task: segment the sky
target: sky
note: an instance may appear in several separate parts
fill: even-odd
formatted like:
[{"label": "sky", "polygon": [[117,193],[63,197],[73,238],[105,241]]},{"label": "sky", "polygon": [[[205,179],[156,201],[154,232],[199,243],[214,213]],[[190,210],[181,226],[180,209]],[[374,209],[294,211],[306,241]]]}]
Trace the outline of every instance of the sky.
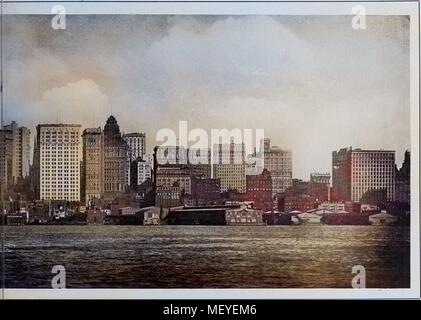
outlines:
[{"label": "sky", "polygon": [[217,129],[264,129],[272,144],[292,151],[294,178],[308,179],[311,172],[331,172],[331,151],[345,147],[396,150],[397,163],[400,168],[405,150],[410,148],[409,104],[409,18],[402,16],[367,16],[366,30],[354,30],[351,25],[352,16],[168,16],[104,15],[66,16],[66,30],[54,30],[51,26],[51,16],[6,16],[5,23],[4,52],[5,124],[13,120],[35,132],[37,123],[78,123],[85,127],[103,127],[110,113],[115,116],[123,132],[147,132],[147,152],[152,153],[157,131],[162,128],[171,128],[177,131],[179,121],[186,120],[189,128]]}]

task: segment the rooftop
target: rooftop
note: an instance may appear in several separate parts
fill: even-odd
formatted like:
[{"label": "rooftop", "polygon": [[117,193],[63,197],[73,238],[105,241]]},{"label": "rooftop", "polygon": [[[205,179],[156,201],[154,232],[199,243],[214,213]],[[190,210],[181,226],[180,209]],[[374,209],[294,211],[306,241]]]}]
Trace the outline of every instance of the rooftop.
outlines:
[{"label": "rooftop", "polygon": [[78,124],[65,124],[61,123],[59,124],[38,124],[37,127],[82,127],[82,125]]},{"label": "rooftop", "polygon": [[123,137],[145,137],[145,133],[143,132],[133,132],[135,133],[131,133],[123,134]]}]

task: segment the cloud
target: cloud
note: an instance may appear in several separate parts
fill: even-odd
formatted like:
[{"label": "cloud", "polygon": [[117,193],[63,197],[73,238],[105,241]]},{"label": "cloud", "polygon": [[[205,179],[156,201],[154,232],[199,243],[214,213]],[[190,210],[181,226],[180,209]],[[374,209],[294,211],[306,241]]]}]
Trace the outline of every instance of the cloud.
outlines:
[{"label": "cloud", "polygon": [[78,122],[87,125],[103,126],[111,108],[123,131],[146,131],[149,152],[154,147],[156,130],[166,127],[177,129],[178,120],[187,120],[190,128],[263,128],[275,144],[293,151],[294,177],[307,178],[311,171],[330,171],[331,151],[345,146],[392,149],[397,151],[398,161],[402,160],[404,150],[409,148],[409,21],[403,16],[369,16],[366,30],[353,30],[348,16],[227,16],[112,16],[68,16],[66,30],[58,32],[49,28],[49,16],[7,16],[6,26],[18,24],[18,32],[6,32],[5,43],[6,50],[5,73],[7,117],[29,126],[45,120],[55,122],[59,113],[62,121]]},{"label": "cloud", "polygon": [[100,89],[96,83],[89,79],[81,79],[81,80],[69,83],[63,86],[50,89],[44,91],[42,98],[36,105],[37,110],[42,109],[48,111],[42,116],[46,119],[50,119],[56,116],[59,121],[74,123],[80,123],[86,127],[95,124],[95,117],[110,112],[111,108],[108,98]]}]

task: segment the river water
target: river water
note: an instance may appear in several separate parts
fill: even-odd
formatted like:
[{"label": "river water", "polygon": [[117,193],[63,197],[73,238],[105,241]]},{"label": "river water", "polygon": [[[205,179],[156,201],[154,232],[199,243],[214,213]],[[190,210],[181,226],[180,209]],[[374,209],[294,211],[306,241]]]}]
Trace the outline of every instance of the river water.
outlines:
[{"label": "river water", "polygon": [[6,227],[5,260],[6,288],[51,288],[52,269],[53,265],[63,265],[66,270],[66,287],[71,288],[351,288],[352,270],[353,265],[363,265],[366,271],[366,287],[386,288],[409,287],[409,271],[409,227],[346,226],[260,226],[240,227],[218,226],[28,226]]}]

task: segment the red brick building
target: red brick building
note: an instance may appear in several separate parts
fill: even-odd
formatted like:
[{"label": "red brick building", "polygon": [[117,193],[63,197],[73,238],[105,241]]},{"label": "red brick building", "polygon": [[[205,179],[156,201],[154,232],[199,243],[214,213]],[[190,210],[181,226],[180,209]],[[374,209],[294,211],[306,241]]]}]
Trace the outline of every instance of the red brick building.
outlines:
[{"label": "red brick building", "polygon": [[313,196],[305,194],[301,194],[299,195],[285,196],[283,202],[284,208],[283,208],[286,213],[288,213],[296,210],[301,212],[305,212],[312,209],[317,208],[317,198]]},{"label": "red brick building", "polygon": [[262,173],[258,175],[246,175],[246,191],[245,200],[254,202],[253,208],[260,210],[268,211],[273,209],[272,186],[272,181],[270,172],[268,170],[264,169]]}]

